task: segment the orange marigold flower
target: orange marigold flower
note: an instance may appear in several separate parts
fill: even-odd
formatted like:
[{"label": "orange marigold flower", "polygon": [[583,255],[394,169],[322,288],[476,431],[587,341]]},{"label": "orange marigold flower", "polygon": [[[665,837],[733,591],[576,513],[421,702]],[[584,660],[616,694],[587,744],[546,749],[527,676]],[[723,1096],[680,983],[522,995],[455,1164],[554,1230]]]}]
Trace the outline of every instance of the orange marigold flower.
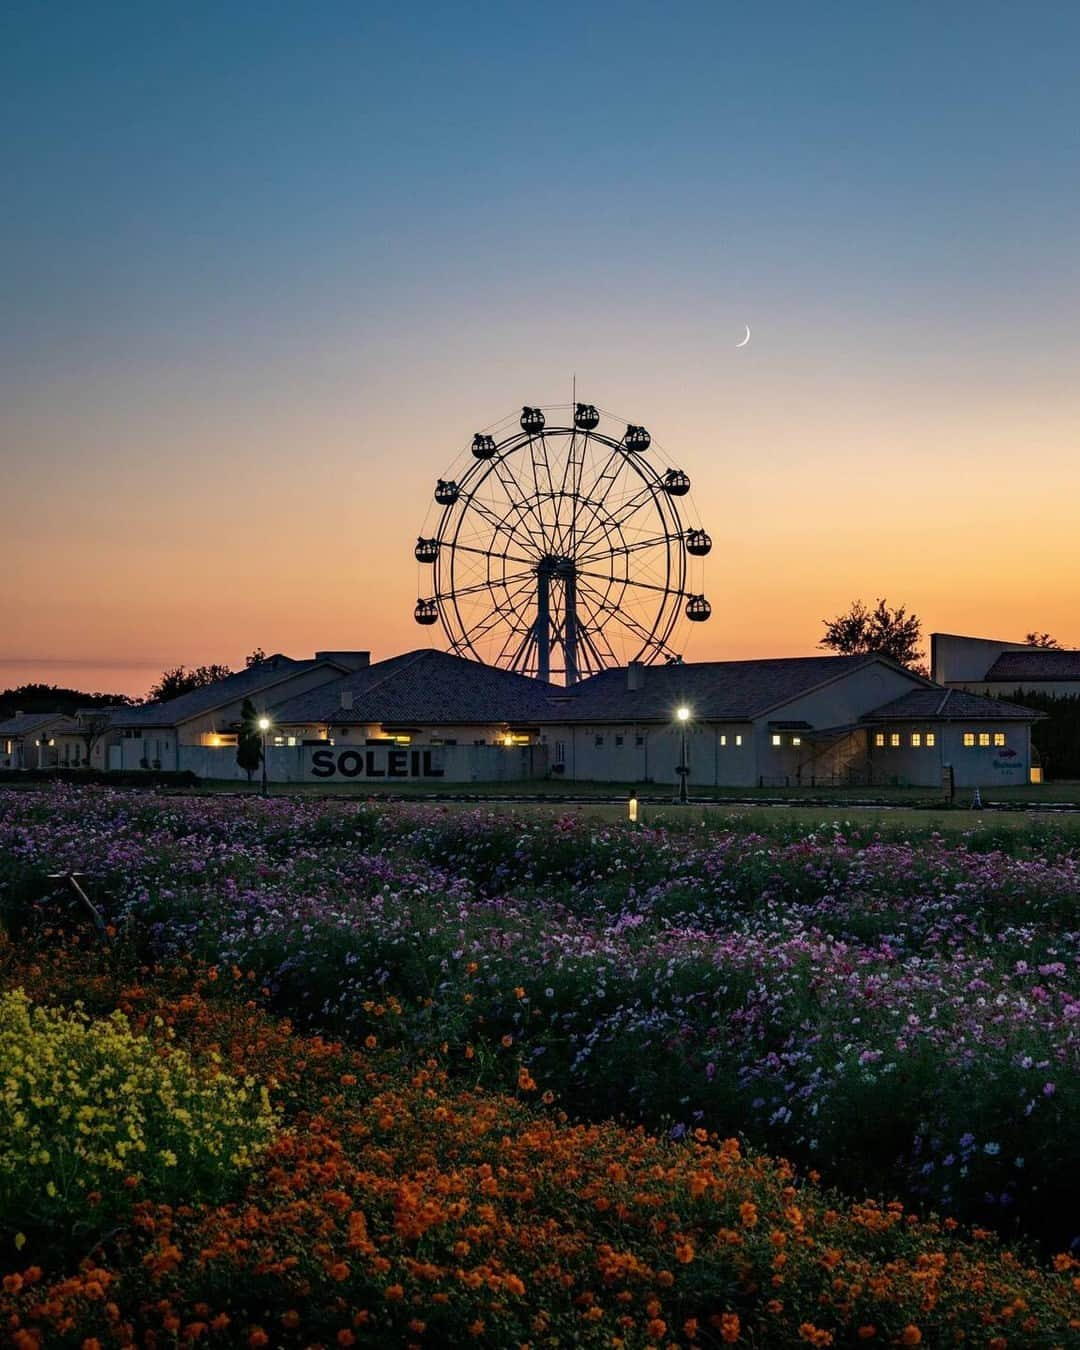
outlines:
[{"label": "orange marigold flower", "polygon": [[681,1264],[689,1264],[695,1259],[695,1248],[691,1242],[687,1241],[676,1245],[675,1250],[675,1254],[677,1261]]},{"label": "orange marigold flower", "polygon": [[738,1341],[741,1329],[739,1316],[734,1313],[724,1313],[721,1317],[720,1333],[722,1341],[726,1343],[734,1343]]},{"label": "orange marigold flower", "polygon": [[875,1338],[877,1334],[876,1327],[872,1324],[864,1324],[858,1328],[857,1335],[860,1340],[867,1340]]},{"label": "orange marigold flower", "polygon": [[81,1350],[101,1350],[101,1342],[95,1337],[91,1337],[83,1339]]},{"label": "orange marigold flower", "polygon": [[518,1078],[518,1086],[519,1090],[527,1092],[536,1090],[537,1084],[526,1069],[523,1067],[519,1069]]},{"label": "orange marigold flower", "polygon": [[900,1342],[902,1345],[909,1346],[921,1344],[922,1336],[920,1329],[915,1324],[908,1324],[901,1333]]},{"label": "orange marigold flower", "polygon": [[300,1314],[296,1309],[285,1312],[281,1317],[281,1323],[288,1329],[296,1329],[300,1324]]},{"label": "orange marigold flower", "polygon": [[1001,1336],[991,1338],[988,1344],[988,1350],[1007,1350],[1008,1343],[1006,1338]]},{"label": "orange marigold flower", "polygon": [[341,1075],[340,1080],[341,1084],[345,1086],[352,1086],[356,1085],[358,1080],[356,1075],[351,1073],[346,1073]]},{"label": "orange marigold flower", "polygon": [[674,1283],[674,1275],[669,1271],[665,1269],[658,1272],[657,1279],[657,1283],[664,1288],[670,1288]]},{"label": "orange marigold flower", "polygon": [[364,1044],[367,1049],[372,1050],[376,1048],[378,1043],[377,1039],[373,1034],[369,1034],[364,1040]]},{"label": "orange marigold flower", "polygon": [[519,1277],[513,1274],[505,1276],[504,1285],[507,1291],[518,1296],[523,1296],[525,1292],[525,1285]]},{"label": "orange marigold flower", "polygon": [[1069,1271],[1076,1263],[1072,1257],[1066,1253],[1059,1253],[1053,1257],[1053,1267],[1056,1272],[1063,1273]]},{"label": "orange marigold flower", "polygon": [[354,1333],[349,1329],[345,1328],[338,1331],[336,1337],[338,1345],[345,1347],[354,1346],[356,1339]]},{"label": "orange marigold flower", "polygon": [[509,1048],[513,1043],[513,1036],[505,1033],[501,1039],[501,1043],[504,1048]]},{"label": "orange marigold flower", "polygon": [[329,1267],[327,1272],[335,1281],[342,1282],[349,1278],[351,1271],[349,1265],[343,1261],[338,1261]]},{"label": "orange marigold flower", "polygon": [[648,1335],[654,1339],[658,1339],[663,1336],[667,1329],[667,1324],[663,1319],[657,1318],[653,1318],[647,1325],[646,1331]]},{"label": "orange marigold flower", "polygon": [[426,1323],[419,1319],[413,1318],[408,1325],[408,1329],[415,1334],[420,1335],[426,1330]]},{"label": "orange marigold flower", "polygon": [[543,1093],[541,1100],[544,1105],[550,1106],[555,1100],[554,1092],[549,1089]]},{"label": "orange marigold flower", "polygon": [[3,1282],[3,1288],[6,1293],[13,1294],[17,1294],[21,1289],[23,1285],[23,1280],[21,1275],[17,1273],[13,1273],[4,1277]]},{"label": "orange marigold flower", "polygon": [[689,1339],[693,1339],[697,1334],[699,1328],[699,1324],[696,1318],[691,1317],[686,1320],[683,1325],[683,1333]]},{"label": "orange marigold flower", "polygon": [[470,1337],[477,1338],[484,1334],[485,1324],[481,1319],[475,1319],[467,1328]]},{"label": "orange marigold flower", "polygon": [[758,1219],[758,1214],[756,1205],[753,1202],[745,1201],[740,1204],[739,1210],[741,1222],[747,1227],[752,1227],[756,1226]]},{"label": "orange marigold flower", "polygon": [[248,1345],[253,1348],[262,1347],[269,1345],[269,1338],[265,1331],[260,1327],[256,1326],[250,1330],[248,1337]]},{"label": "orange marigold flower", "polygon": [[520,1000],[524,998],[526,994],[524,987],[519,986],[514,988],[514,994],[517,999]]},{"label": "orange marigold flower", "polygon": [[404,1287],[400,1284],[395,1284],[388,1287],[385,1292],[385,1298],[389,1301],[401,1301],[404,1297]]}]

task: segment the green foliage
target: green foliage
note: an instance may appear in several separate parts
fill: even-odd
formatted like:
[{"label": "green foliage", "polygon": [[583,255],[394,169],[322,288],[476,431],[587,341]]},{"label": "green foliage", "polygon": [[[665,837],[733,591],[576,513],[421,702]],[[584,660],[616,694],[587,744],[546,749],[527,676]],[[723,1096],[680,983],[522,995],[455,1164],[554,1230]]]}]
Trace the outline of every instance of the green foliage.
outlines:
[{"label": "green foliage", "polygon": [[0,692],[0,720],[9,718],[19,711],[29,714],[46,713],[59,713],[70,715],[83,708],[101,708],[109,706],[134,706],[138,701],[126,695],[111,693],[87,693],[76,689],[41,683],[28,683]]},{"label": "green foliage", "polygon": [[182,665],[164,671],[157,684],[152,687],[147,696],[148,702],[155,703],[167,701],[223,679],[234,673],[229,667],[223,664],[210,664],[187,669]]},{"label": "green foliage", "polygon": [[262,762],[262,735],[257,724],[257,713],[254,705],[250,698],[245,698],[242,705],[236,757],[238,766],[245,771],[250,782],[253,774]]},{"label": "green foliage", "polygon": [[137,1199],[152,1198],[173,1202],[222,1198],[271,1138],[275,1122],[266,1092],[251,1079],[239,1082],[222,1073],[199,1071],[184,1051],[172,1047],[162,1025],[157,1026],[161,1042],[135,1032],[120,1011],[95,1022],[82,1013],[35,1007],[21,989],[0,996],[0,1139],[0,1225],[15,1233],[30,1229],[64,1238],[106,1226]]},{"label": "green foliage", "polygon": [[1031,736],[1046,776],[1070,779],[1080,777],[1080,695],[1054,695],[1018,689],[1008,695],[1008,702],[1046,713],[1046,719],[1033,724]]},{"label": "green foliage", "polygon": [[878,654],[889,658],[902,665],[915,666],[922,662],[921,643],[921,620],[914,614],[908,615],[904,605],[891,609],[884,599],[880,598],[872,610],[861,600],[856,600],[848,611],[825,623],[825,635],[818,645],[843,655]]}]

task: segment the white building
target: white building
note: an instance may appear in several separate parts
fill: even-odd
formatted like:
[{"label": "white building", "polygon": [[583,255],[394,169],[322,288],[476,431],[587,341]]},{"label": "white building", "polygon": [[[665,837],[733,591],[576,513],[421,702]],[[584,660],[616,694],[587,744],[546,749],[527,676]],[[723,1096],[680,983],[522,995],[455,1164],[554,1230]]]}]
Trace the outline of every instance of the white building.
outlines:
[{"label": "white building", "polygon": [[[244,699],[268,720],[266,770],[271,781],[356,781],[387,786],[399,779],[483,782],[549,777],[566,781],[672,785],[685,762],[690,787],[885,785],[940,787],[948,769],[958,787],[1027,783],[1032,764],[1030,729],[1041,713],[933,682],[880,656],[831,656],[614,668],[569,687],[557,686],[427,648],[370,664],[367,652],[321,652],[306,662],[279,656],[164,704],[109,710],[105,731],[92,742],[91,764],[110,770],[191,770],[204,779],[244,779],[235,754]],[[73,725],[70,735],[85,737],[90,726]]]},{"label": "white building", "polygon": [[933,679],[946,687],[963,689],[976,693],[1006,698],[1019,692],[1058,696],[1080,696],[1080,651],[1049,649],[1020,643],[934,632],[931,636],[931,662]]},{"label": "white building", "polygon": [[883,785],[940,786],[950,766],[957,786],[1020,784],[1028,781],[1031,762],[1030,727],[1040,714],[995,700],[951,692],[883,657],[818,657],[609,669],[552,698],[552,712],[541,731],[548,745],[552,772],[571,780],[673,783],[683,756],[683,729],[676,710],[687,708],[686,753],[690,786],[778,786]]}]

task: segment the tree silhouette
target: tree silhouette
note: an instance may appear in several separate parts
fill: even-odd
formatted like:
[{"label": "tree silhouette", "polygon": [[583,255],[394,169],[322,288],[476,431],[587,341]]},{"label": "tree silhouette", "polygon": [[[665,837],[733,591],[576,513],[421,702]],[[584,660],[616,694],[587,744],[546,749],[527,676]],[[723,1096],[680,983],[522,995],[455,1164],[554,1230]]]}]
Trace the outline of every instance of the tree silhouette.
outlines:
[{"label": "tree silhouette", "polygon": [[234,673],[228,666],[221,664],[210,664],[187,669],[182,665],[164,671],[157,684],[152,687],[148,695],[148,702],[155,703],[168,701],[225,678]]},{"label": "tree silhouette", "polygon": [[1028,645],[1038,647],[1043,649],[1062,650],[1062,644],[1048,632],[1041,632],[1031,631],[1025,635],[1025,641]]},{"label": "tree silhouette", "polygon": [[255,707],[250,698],[245,698],[241,708],[236,756],[237,764],[246,772],[249,784],[262,761],[262,734],[257,726],[258,715]]},{"label": "tree silhouette", "polygon": [[902,665],[925,672],[921,650],[921,620],[914,614],[908,614],[904,606],[891,607],[880,597],[872,610],[861,600],[856,600],[846,612],[831,620],[825,620],[825,633],[818,646],[846,655],[875,654],[885,656]]}]

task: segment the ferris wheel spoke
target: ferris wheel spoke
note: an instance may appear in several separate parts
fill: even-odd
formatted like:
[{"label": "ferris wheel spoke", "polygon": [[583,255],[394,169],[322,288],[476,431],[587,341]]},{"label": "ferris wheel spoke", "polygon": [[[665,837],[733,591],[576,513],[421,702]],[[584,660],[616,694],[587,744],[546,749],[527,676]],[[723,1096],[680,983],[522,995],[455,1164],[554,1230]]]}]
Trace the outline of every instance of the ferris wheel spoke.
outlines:
[{"label": "ferris wheel spoke", "polygon": [[453,551],[467,553],[488,558],[497,557],[509,562],[519,563],[529,567],[535,567],[537,560],[496,550],[486,549],[456,541],[447,546]]},{"label": "ferris wheel spoke", "polygon": [[[537,537],[535,530],[539,529],[539,544],[543,553],[549,552],[548,540],[542,514],[537,511],[532,499],[527,496],[522,496],[521,488],[512,472],[504,473],[505,458],[501,456],[494,463],[495,476],[501,485],[512,508],[518,512],[520,522],[535,541]],[[536,521],[535,528],[526,522],[526,517]]]},{"label": "ferris wheel spoke", "polygon": [[590,553],[579,555],[576,561],[580,563],[592,563],[605,558],[634,553],[653,548],[665,547],[671,542],[668,535],[660,535],[643,540],[616,545]]},{"label": "ferris wheel spoke", "polygon": [[[594,477],[589,487],[587,505],[591,512],[588,525],[579,537],[579,544],[581,538],[587,537],[590,528],[595,522],[619,476],[619,468],[625,467],[626,461],[620,444],[611,450],[600,473]],[[602,491],[596,493],[603,484]],[[618,467],[611,471],[613,465]]]},{"label": "ferris wheel spoke", "polygon": [[[596,658],[598,663],[598,669],[603,669],[607,665],[615,665],[620,664],[610,645],[603,636],[603,624],[598,621],[597,612],[587,593],[582,597],[591,623],[579,625],[579,637],[588,647]],[[602,656],[597,648],[597,640],[603,644],[606,650]]]},{"label": "ferris wheel spoke", "polygon": [[[507,537],[515,543],[521,543],[513,529],[507,527],[505,516],[501,517],[474,493],[460,498],[466,505],[488,521],[494,530],[504,533]],[[459,532],[467,514],[462,512],[458,522],[457,528]]]},{"label": "ferris wheel spoke", "polygon": [[594,541],[598,533],[605,529],[619,529],[628,522],[640,511],[650,505],[655,504],[656,496],[653,485],[647,482],[603,519],[597,512],[597,519],[591,523],[587,533],[579,542],[587,545]]},{"label": "ferris wheel spoke", "polygon": [[[459,598],[488,591],[495,587],[501,586],[506,587],[512,583],[531,578],[534,574],[531,569],[526,572],[513,573],[508,576],[488,579],[484,581],[460,587],[452,586],[452,595]],[[449,595],[445,597],[436,596],[436,599],[449,598]]]},{"label": "ferris wheel spoke", "polygon": [[592,593],[596,601],[598,610],[609,614],[613,616],[628,629],[636,634],[647,644],[664,646],[657,642],[655,631],[647,629],[637,620],[620,606],[615,606],[601,596],[587,583],[583,583],[581,588]]},{"label": "ferris wheel spoke", "polygon": [[670,586],[633,578],[616,577],[579,568],[576,573],[577,577],[586,577],[637,589],[645,589],[665,593],[679,595],[682,593],[673,591]]}]

